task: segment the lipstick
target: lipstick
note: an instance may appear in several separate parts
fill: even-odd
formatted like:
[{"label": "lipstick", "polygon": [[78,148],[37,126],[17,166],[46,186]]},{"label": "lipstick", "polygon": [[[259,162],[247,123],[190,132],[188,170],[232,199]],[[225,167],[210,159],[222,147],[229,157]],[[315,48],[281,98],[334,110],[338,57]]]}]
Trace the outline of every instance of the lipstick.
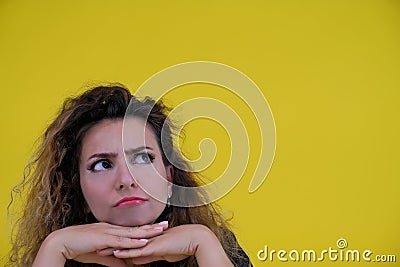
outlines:
[{"label": "lipstick", "polygon": [[135,196],[131,196],[129,197],[125,197],[119,200],[114,206],[115,207],[122,207],[126,206],[139,205],[144,203],[147,199],[140,197]]}]

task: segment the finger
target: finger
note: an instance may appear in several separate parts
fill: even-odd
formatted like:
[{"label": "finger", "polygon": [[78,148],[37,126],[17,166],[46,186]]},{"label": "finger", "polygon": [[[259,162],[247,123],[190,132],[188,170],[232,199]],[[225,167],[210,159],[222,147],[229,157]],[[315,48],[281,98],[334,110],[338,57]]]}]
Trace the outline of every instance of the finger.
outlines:
[{"label": "finger", "polygon": [[141,228],[145,230],[153,228],[159,226],[163,226],[165,230],[166,229],[168,228],[168,221],[162,221],[162,222],[146,225],[138,226],[138,228]]},{"label": "finger", "polygon": [[114,252],[115,248],[107,248],[105,249],[97,250],[96,253],[101,256],[108,256],[113,255],[113,250]]},{"label": "finger", "polygon": [[114,250],[113,252],[115,257],[120,258],[136,258],[140,257],[155,256],[153,255],[149,251],[145,251],[142,249],[138,248],[136,249],[128,249]]},{"label": "finger", "polygon": [[104,237],[105,239],[103,242],[104,246],[97,248],[100,250],[109,248],[124,249],[141,248],[147,244],[149,240],[147,239],[134,239],[125,237],[110,235],[112,236]]},{"label": "finger", "polygon": [[166,226],[168,229],[168,221],[160,221],[162,222],[152,224],[148,224],[134,227],[118,226],[120,225],[111,224],[103,222],[96,224],[101,224],[107,227],[107,226],[110,228],[115,229],[119,230],[117,229],[135,228],[139,228],[144,230],[148,230],[158,226]]},{"label": "finger", "polygon": [[168,228],[168,222],[162,222],[160,223],[151,225],[147,225],[138,227],[124,227],[118,226],[110,227],[107,233],[118,236],[120,236],[138,239],[149,238],[154,237],[159,235],[165,230]]},{"label": "finger", "polygon": [[163,221],[161,222],[156,225],[162,226],[164,230],[168,229],[169,225],[168,221]]}]

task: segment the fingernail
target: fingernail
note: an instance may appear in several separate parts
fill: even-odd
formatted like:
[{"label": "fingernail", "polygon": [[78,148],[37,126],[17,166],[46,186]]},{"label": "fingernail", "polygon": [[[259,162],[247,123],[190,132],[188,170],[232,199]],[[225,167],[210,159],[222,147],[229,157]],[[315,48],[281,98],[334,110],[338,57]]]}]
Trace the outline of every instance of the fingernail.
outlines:
[{"label": "fingernail", "polygon": [[148,241],[148,239],[139,239],[139,241],[147,243]]},{"label": "fingernail", "polygon": [[116,253],[120,253],[122,251],[118,250],[115,250],[112,252]]},{"label": "fingernail", "polygon": [[160,225],[168,225],[168,221],[163,221],[161,222],[157,223]]},{"label": "fingernail", "polygon": [[159,231],[159,230],[163,230],[163,227],[154,227],[154,230]]}]

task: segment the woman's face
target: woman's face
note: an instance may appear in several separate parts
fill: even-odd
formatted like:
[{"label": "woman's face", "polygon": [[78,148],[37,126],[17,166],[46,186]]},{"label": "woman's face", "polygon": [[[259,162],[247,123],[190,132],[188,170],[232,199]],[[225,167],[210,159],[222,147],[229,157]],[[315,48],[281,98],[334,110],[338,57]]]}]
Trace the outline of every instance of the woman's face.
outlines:
[{"label": "woman's face", "polygon": [[[163,200],[167,200],[168,185],[167,180],[172,182],[172,166],[165,166],[162,159],[162,154],[153,130],[149,124],[138,118],[127,119],[129,127],[129,138],[125,136],[125,143],[123,148],[122,139],[123,119],[113,120],[105,119],[92,127],[83,138],[80,159],[80,185],[89,209],[99,222],[106,222],[118,225],[129,226],[135,226],[149,224],[155,221],[165,207],[165,203],[158,201],[143,190],[138,184],[153,190],[152,195],[164,196]],[[125,160],[126,156],[128,165]]]}]

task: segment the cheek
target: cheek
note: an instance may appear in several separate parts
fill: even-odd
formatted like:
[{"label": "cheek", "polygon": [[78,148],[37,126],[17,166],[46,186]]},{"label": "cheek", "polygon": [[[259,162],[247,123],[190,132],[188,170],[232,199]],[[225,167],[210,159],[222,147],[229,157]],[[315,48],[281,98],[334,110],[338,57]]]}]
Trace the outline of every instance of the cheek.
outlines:
[{"label": "cheek", "polygon": [[132,173],[140,187],[151,197],[160,201],[165,202],[166,197],[167,193],[168,183],[167,178],[166,171],[163,165],[152,164],[154,165],[148,165],[141,168],[132,169]]},{"label": "cheek", "polygon": [[90,206],[94,203],[101,201],[101,200],[100,196],[104,196],[109,194],[110,188],[111,186],[105,177],[96,177],[96,178],[88,176],[81,176],[80,184],[83,195],[88,205]]}]

